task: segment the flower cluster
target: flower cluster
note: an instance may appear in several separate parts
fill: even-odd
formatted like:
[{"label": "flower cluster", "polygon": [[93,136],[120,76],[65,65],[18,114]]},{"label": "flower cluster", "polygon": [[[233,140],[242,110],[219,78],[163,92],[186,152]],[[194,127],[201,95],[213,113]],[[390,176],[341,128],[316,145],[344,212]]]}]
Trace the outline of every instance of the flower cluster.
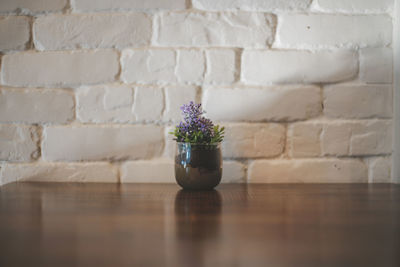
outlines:
[{"label": "flower cluster", "polygon": [[170,132],[176,137],[175,140],[179,142],[202,143],[202,144],[217,143],[223,141],[224,126],[220,129],[218,125],[214,126],[213,122],[203,116],[204,112],[203,112],[201,104],[195,104],[192,100],[189,104],[185,104],[180,108],[184,117],[184,121],[180,122],[176,127],[174,132]]}]

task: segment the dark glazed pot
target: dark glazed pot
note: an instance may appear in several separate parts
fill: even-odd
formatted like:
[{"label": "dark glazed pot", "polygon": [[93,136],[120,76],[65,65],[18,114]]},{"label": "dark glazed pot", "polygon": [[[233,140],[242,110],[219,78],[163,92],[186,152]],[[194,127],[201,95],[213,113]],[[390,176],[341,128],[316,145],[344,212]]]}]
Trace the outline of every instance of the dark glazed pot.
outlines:
[{"label": "dark glazed pot", "polygon": [[183,189],[196,190],[203,190],[212,189],[220,183],[222,175],[222,156],[220,143],[210,144],[197,144],[177,142],[177,145],[175,157],[175,177],[177,182]]}]

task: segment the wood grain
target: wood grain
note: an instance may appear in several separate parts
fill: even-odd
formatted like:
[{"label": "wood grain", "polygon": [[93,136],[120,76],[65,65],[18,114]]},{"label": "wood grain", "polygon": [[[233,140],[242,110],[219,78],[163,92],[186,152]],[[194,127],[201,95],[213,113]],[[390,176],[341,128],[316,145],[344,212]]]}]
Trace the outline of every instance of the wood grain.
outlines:
[{"label": "wood grain", "polygon": [[181,191],[177,185],[155,184],[123,184],[14,183],[0,187],[0,266],[297,266],[400,266],[400,185],[339,184],[319,185],[315,184],[233,185],[219,185],[215,191],[193,192]]}]

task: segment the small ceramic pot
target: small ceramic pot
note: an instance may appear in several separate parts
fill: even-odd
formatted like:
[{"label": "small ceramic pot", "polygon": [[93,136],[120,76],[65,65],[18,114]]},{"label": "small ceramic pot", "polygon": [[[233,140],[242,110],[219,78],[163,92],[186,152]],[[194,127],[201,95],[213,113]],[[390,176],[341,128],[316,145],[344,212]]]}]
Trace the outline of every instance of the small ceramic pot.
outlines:
[{"label": "small ceramic pot", "polygon": [[177,182],[183,189],[196,190],[203,190],[212,189],[220,183],[222,175],[222,160],[221,145],[220,143],[208,144],[198,144],[177,142],[175,157],[175,177]]}]

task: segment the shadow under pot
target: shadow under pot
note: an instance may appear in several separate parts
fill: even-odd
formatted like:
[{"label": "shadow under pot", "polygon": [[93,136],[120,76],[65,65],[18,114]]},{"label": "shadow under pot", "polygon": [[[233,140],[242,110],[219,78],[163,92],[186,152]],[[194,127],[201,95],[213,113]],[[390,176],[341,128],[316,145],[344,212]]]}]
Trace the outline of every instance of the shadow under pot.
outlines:
[{"label": "shadow under pot", "polygon": [[175,177],[177,182],[183,189],[196,190],[203,190],[212,189],[220,183],[222,175],[222,160],[221,145],[220,143],[208,144],[195,144],[191,143],[177,142],[175,157]]}]

